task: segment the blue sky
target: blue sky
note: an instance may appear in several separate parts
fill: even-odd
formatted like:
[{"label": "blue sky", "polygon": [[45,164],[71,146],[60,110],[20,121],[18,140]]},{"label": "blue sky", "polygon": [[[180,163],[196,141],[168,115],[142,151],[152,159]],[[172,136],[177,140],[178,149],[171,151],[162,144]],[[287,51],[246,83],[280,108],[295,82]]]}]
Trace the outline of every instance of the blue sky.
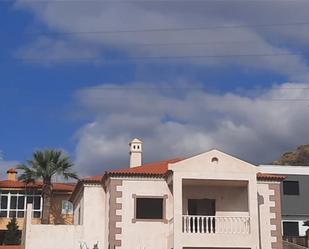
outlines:
[{"label": "blue sky", "polygon": [[[145,141],[145,162],[174,156],[191,155],[215,147],[237,155],[256,164],[273,161],[283,152],[303,143],[308,143],[308,101],[297,101],[308,98],[308,81],[307,50],[309,24],[294,25],[309,22],[307,1],[275,1],[246,3],[240,0],[215,2],[206,0],[206,3],[129,3],[68,2],[0,1],[0,148],[6,156],[1,164],[4,172],[8,165],[26,161],[34,150],[41,148],[59,148],[70,154],[80,174],[96,174],[108,168],[126,166],[128,158],[127,143],[135,136]],[[146,31],[153,29],[219,27],[210,29],[175,31]],[[199,55],[254,55],[249,57],[193,58]],[[171,57],[168,59],[149,60],[144,57]],[[257,28],[255,24],[265,24],[271,27]],[[189,57],[184,59],[170,59],[179,56]],[[125,30],[137,30],[138,32],[118,32]],[[91,58],[84,61],[75,61],[81,58]],[[107,31],[117,31],[113,34],[103,33]],[[277,55],[299,53],[294,55]]]}]

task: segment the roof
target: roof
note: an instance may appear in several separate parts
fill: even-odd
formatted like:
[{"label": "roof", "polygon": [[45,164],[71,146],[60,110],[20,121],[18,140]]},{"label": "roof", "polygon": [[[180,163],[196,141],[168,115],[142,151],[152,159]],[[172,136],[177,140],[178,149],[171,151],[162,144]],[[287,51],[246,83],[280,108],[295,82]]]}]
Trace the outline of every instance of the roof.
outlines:
[{"label": "roof", "polygon": [[142,143],[142,141],[140,139],[136,138],[134,138],[130,143],[130,144],[133,143]]},{"label": "roof", "polygon": [[165,160],[157,162],[149,163],[145,164],[141,166],[131,168],[116,170],[111,170],[106,172],[105,174],[109,176],[155,176],[160,177],[165,175],[168,171],[168,166],[169,164],[178,162],[184,160],[184,158],[175,158],[173,159]]},{"label": "roof", "polygon": [[23,247],[20,245],[0,245],[0,249],[20,249]]},{"label": "roof", "polygon": [[259,165],[258,167],[260,172],[267,173],[275,174],[292,175],[309,175],[309,166],[300,166],[282,165]]},{"label": "roof", "polygon": [[259,180],[274,181],[281,181],[285,179],[287,177],[283,175],[273,174],[269,174],[258,172],[257,175],[257,179]]},{"label": "roof", "polygon": [[[4,180],[0,181],[0,189],[7,188],[19,189],[28,188],[38,189],[42,188],[43,184],[43,182],[39,181],[34,182],[36,183],[30,183],[26,184],[26,183],[21,181],[7,180]],[[72,192],[75,186],[75,184],[71,183],[53,183],[53,190],[56,191]]]},{"label": "roof", "polygon": [[[78,189],[82,187],[83,183],[95,183],[99,184],[103,182],[106,178],[115,176],[126,177],[134,177],[138,176],[143,177],[154,177],[158,178],[165,177],[169,171],[168,166],[169,164],[176,163],[185,159],[186,158],[176,158],[172,159],[155,162],[149,163],[144,164],[141,166],[131,168],[121,169],[107,170],[104,174],[100,175],[86,177],[80,180],[76,186],[70,199],[70,200],[74,199]],[[285,177],[285,176],[274,174],[267,174],[259,172],[257,175],[257,180],[274,181],[282,181]]]},{"label": "roof", "polygon": [[[174,163],[184,160],[184,158],[176,158],[172,159],[155,162],[149,163],[147,163],[141,166],[131,168],[121,169],[109,170],[104,173],[106,174],[86,177],[80,180],[82,182],[87,183],[91,183],[102,182],[103,178],[107,176],[131,176],[160,177],[164,177],[168,172],[168,165]],[[257,179],[264,180],[281,180],[285,179],[285,176],[276,174],[269,174],[260,172],[258,173],[257,174]]]}]

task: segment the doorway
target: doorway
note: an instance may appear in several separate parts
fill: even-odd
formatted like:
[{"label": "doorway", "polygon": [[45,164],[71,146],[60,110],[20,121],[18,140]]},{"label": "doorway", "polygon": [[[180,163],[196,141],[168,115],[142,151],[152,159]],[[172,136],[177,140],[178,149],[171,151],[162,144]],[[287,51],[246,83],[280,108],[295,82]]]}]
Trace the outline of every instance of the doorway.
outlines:
[{"label": "doorway", "polygon": [[195,232],[196,233],[202,231],[206,232],[207,233],[215,233],[216,229],[216,224],[215,217],[210,217],[216,215],[216,200],[214,199],[188,199],[188,215],[195,216],[203,216],[203,217],[190,219],[190,228],[191,232]]},{"label": "doorway", "polygon": [[215,216],[216,212],[216,200],[214,199],[188,199],[188,215],[208,216]]}]

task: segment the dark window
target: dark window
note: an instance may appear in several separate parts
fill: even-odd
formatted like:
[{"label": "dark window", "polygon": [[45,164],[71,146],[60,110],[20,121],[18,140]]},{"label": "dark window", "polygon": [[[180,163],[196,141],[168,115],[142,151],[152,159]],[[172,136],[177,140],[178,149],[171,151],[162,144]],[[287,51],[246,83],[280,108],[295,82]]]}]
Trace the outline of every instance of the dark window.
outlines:
[{"label": "dark window", "polygon": [[0,205],[1,209],[7,209],[8,201],[8,197],[6,196],[1,196],[1,201],[0,199],[1,203],[1,207]]},{"label": "dark window", "polygon": [[283,193],[286,195],[299,195],[299,182],[297,181],[283,181]]},{"label": "dark window", "polygon": [[299,229],[298,222],[283,222],[283,235],[286,236],[299,236]]},{"label": "dark window", "polygon": [[25,205],[24,206],[25,197],[23,196],[19,196],[18,199],[18,209],[24,209]]},{"label": "dark window", "polygon": [[17,196],[11,196],[10,209],[16,209],[17,205]]},{"label": "dark window", "polygon": [[137,198],[136,201],[136,219],[163,219],[163,198]]}]

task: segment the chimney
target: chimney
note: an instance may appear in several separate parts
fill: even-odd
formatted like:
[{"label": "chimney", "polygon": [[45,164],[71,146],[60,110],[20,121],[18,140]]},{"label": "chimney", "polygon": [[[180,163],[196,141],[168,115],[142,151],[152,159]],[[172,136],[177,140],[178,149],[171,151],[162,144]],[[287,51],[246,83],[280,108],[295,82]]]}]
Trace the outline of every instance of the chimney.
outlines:
[{"label": "chimney", "polygon": [[15,168],[11,168],[7,170],[7,180],[14,181],[16,181],[16,178],[17,172]]},{"label": "chimney", "polygon": [[143,165],[142,164],[142,141],[136,138],[129,143],[130,151],[130,168],[131,168]]}]

